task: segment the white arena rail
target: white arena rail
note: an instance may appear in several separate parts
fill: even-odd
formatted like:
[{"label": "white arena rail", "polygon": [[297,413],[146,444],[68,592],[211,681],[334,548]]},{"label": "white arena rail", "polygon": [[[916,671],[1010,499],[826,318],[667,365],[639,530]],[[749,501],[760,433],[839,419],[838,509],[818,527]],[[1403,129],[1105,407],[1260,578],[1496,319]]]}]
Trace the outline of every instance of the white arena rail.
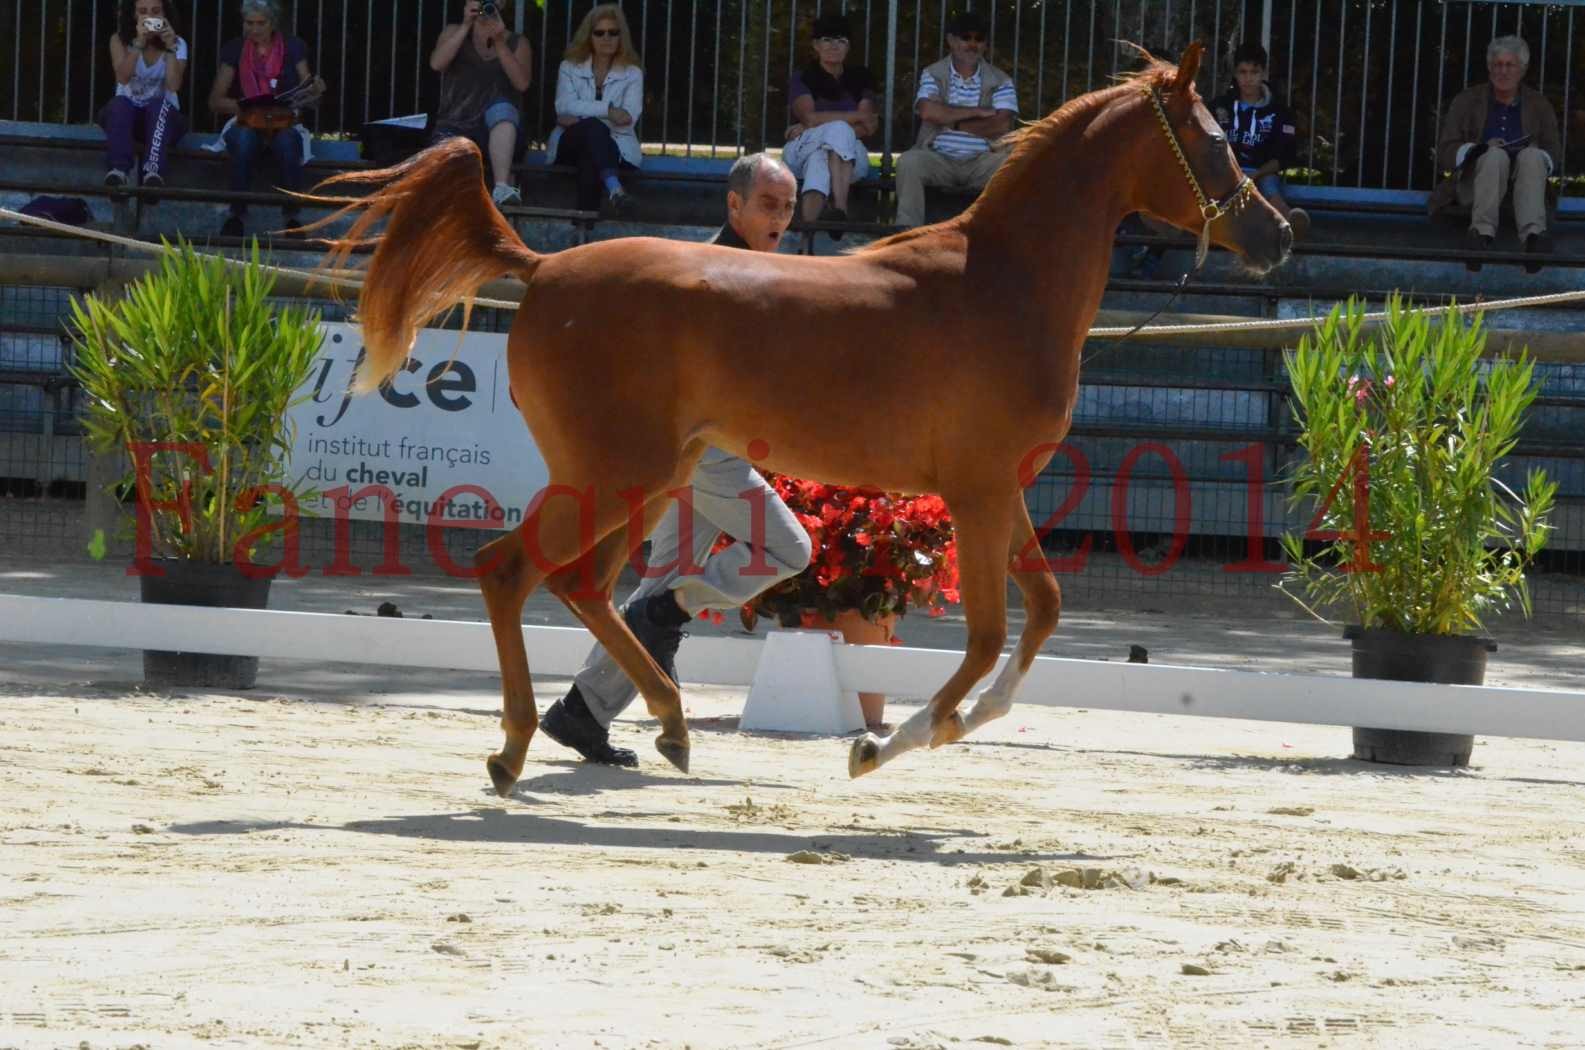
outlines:
[{"label": "white arena rail", "polygon": [[[1166,665],[1082,660],[1041,656],[1020,689],[1019,703],[1103,710],[1576,741],[1585,741],[1585,692],[1482,686],[1455,686]],[[0,642],[241,654],[274,659],[492,671],[498,668],[489,626],[481,622],[404,619],[298,612],[221,609],[0,594]],[[875,691],[898,697],[929,697],[957,666],[962,654],[954,650],[830,645],[836,686],[845,691]],[[756,682],[756,672],[768,646],[808,645],[807,632],[771,632],[766,640],[696,637],[686,640],[684,664],[692,683],[762,689],[784,696],[800,694],[800,681]],[[581,628],[524,627],[531,665],[535,673],[567,678],[579,669],[592,641]],[[808,668],[810,683],[821,677],[803,655],[779,665]]]}]

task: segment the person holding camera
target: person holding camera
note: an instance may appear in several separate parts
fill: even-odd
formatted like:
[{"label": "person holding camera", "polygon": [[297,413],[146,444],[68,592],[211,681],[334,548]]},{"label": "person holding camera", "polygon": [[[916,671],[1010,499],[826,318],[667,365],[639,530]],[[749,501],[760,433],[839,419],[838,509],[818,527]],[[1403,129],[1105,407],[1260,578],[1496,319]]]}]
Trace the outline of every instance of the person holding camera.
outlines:
[{"label": "person holding camera", "polygon": [[458,136],[472,139],[488,157],[493,181],[492,197],[498,205],[521,202],[521,194],[513,184],[511,169],[520,133],[523,96],[532,81],[532,48],[525,37],[507,30],[504,19],[510,8],[504,0],[465,0],[461,24],[448,25],[441,33],[430,57],[430,67],[442,76],[440,94],[431,142]]},{"label": "person holding camera", "polygon": [[618,173],[621,169],[636,170],[643,161],[636,129],[643,105],[644,82],[640,57],[633,45],[629,25],[619,3],[603,3],[592,8],[580,23],[559,66],[555,108],[558,125],[547,140],[546,157],[552,163],[575,166],[578,170],[577,207],[581,210],[599,210],[608,215],[630,215],[635,201],[621,186]]},{"label": "person holding camera", "polygon": [[[303,187],[303,169],[310,152],[310,135],[297,119],[297,110],[315,101],[325,91],[325,82],[313,74],[307,61],[308,49],[304,41],[281,32],[282,18],[278,0],[241,0],[243,35],[226,43],[219,51],[219,67],[208,99],[211,112],[229,118],[220,138],[231,158],[230,190],[238,193],[251,189],[254,167],[263,148],[273,152],[278,166],[277,187],[295,192]],[[220,232],[224,236],[243,236],[247,205],[235,202]],[[294,202],[281,206],[286,227],[298,225],[298,207]],[[293,102],[276,104],[272,101],[292,91]]]},{"label": "person holding camera", "polygon": [[146,186],[163,185],[170,150],[187,130],[180,110],[179,93],[188,58],[188,44],[179,34],[174,0],[121,0],[116,31],[110,39],[109,47],[116,83],[115,95],[101,112],[99,121],[107,135],[107,186],[118,187],[128,184],[136,162],[135,143],[140,140],[147,149],[141,182]]}]

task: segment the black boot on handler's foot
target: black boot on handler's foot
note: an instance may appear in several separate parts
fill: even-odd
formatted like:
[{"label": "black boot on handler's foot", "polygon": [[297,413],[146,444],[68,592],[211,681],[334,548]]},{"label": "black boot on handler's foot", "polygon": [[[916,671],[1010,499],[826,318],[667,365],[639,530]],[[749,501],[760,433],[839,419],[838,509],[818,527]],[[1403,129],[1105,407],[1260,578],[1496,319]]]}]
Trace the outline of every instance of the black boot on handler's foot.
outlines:
[{"label": "black boot on handler's foot", "polygon": [[558,743],[578,752],[585,760],[599,764],[635,768],[639,765],[637,753],[630,749],[611,746],[609,739],[609,730],[598,722],[589,710],[578,688],[575,684],[565,698],[552,704],[540,719],[539,729]]},{"label": "black boot on handler's foot", "polygon": [[675,683],[679,682],[675,667],[675,656],[686,633],[682,627],[692,619],[677,603],[672,590],[663,590],[642,600],[630,602],[623,612],[625,622],[636,638],[661,669]]}]

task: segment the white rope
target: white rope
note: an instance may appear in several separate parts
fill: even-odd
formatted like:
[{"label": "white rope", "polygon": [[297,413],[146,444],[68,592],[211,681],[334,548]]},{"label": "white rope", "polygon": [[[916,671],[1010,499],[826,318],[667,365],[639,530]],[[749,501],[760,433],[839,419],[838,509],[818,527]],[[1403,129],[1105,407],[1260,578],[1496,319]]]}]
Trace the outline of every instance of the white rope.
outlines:
[{"label": "white rope", "polygon": [[[26,224],[85,239],[98,241],[151,255],[162,255],[173,249],[167,244],[157,244],[95,230],[64,224],[0,207],[0,216]],[[364,282],[360,279],[294,269],[260,262],[260,269],[270,273],[298,278],[312,285],[316,284],[350,290],[361,290]],[[251,262],[195,249],[195,253],[202,258],[219,260],[226,265],[238,268],[247,268]],[[475,306],[511,310],[518,309],[519,303],[503,300],[476,298],[472,301]]]},{"label": "white rope", "polygon": [[[1140,338],[1188,335],[1310,329],[1323,322],[1325,318],[1272,319],[1179,325],[1154,325],[1136,330],[1128,325],[1090,328],[1088,339],[1116,339],[1132,333]],[[0,207],[0,216],[72,236],[99,241],[158,256],[170,250],[168,244],[156,244],[94,230],[63,224]],[[1433,308],[1439,313],[1450,309],[1460,314],[1498,311],[1585,301],[1585,289]],[[261,268],[272,273],[294,277],[310,283],[355,290],[363,288],[362,279],[335,276],[260,263]],[[516,311],[521,304],[505,300],[474,298],[473,306]],[[218,259],[229,266],[246,267],[248,262],[210,253],[199,252],[200,257]],[[1383,321],[1389,316],[1385,310],[1364,314],[1361,320],[1367,323]]]},{"label": "white rope", "polygon": [[[1324,317],[1259,320],[1173,325],[1155,325],[1141,329],[1136,333],[1139,337],[1241,332],[1299,330],[1312,328],[1325,321]],[[1467,302],[1446,307],[1422,308],[1416,312],[1442,313],[1451,310],[1460,314],[1487,312],[1571,303],[1585,300],[1585,290],[1571,291],[1495,300]],[[1097,339],[1113,339],[1121,337],[1134,330],[1126,325],[1091,328],[1087,337]],[[1386,320],[1389,315],[1386,310],[1363,314],[1361,320],[1368,323]]]}]

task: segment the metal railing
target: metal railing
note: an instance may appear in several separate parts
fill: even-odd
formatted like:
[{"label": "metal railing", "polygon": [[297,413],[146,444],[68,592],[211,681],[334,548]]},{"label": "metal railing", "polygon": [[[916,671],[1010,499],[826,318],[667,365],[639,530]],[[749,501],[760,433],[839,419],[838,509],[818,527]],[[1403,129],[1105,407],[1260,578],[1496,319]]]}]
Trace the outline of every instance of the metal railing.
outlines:
[{"label": "metal railing", "polygon": [[[1440,116],[1457,90],[1485,79],[1485,47],[1494,36],[1518,32],[1532,48],[1529,82],[1543,89],[1559,113],[1566,147],[1576,118],[1574,88],[1575,6],[1476,0],[977,0],[991,27],[993,61],[1015,76],[1023,117],[1039,116],[1129,67],[1134,59],[1117,41],[1136,42],[1169,57],[1193,39],[1209,48],[1200,87],[1213,96],[1228,83],[1228,58],[1240,40],[1267,40],[1272,87],[1299,115],[1302,162],[1316,181],[1348,186],[1425,189],[1437,178],[1432,153]],[[944,54],[949,0],[624,0],[646,70],[647,108],[641,131],[645,141],[690,155],[715,156],[780,144],[786,123],[788,76],[809,57],[808,22],[823,10],[843,8],[855,24],[853,60],[870,66],[883,90],[887,127],[878,146],[889,154],[913,141],[912,102],[920,70]],[[314,67],[331,87],[311,121],[320,134],[354,134],[369,120],[428,111],[439,90],[427,53],[459,0],[299,0],[287,4],[290,30],[308,41]],[[89,123],[114,90],[106,45],[116,23],[110,0],[30,0],[14,3],[10,77],[0,76],[0,118],[63,123]],[[553,127],[554,70],[589,1],[544,0],[543,6],[519,4],[511,17],[535,49],[535,76],[526,101],[531,137]],[[184,33],[192,50],[183,105],[200,131],[213,126],[205,102],[221,45],[241,32],[236,0],[189,0]],[[1585,164],[1566,150],[1564,174]]]}]

